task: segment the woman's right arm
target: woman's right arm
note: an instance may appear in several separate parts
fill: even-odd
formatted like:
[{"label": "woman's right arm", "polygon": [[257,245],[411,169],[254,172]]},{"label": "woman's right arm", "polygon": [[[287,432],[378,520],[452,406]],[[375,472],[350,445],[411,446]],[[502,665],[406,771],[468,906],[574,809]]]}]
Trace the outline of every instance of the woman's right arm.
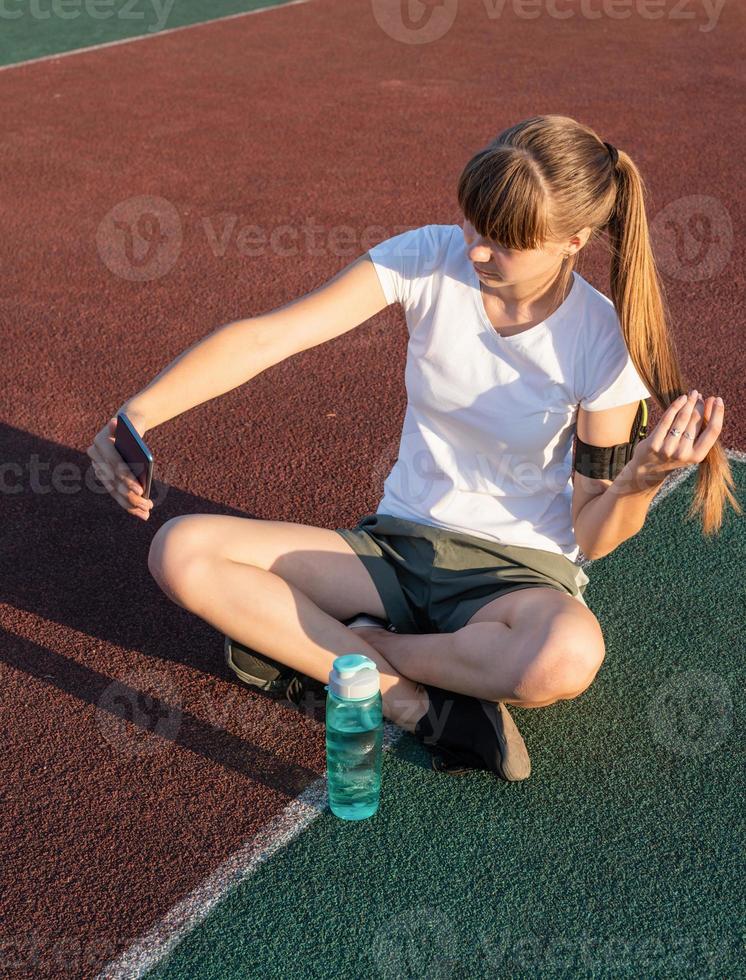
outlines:
[{"label": "woman's right arm", "polygon": [[[191,346],[168,365],[144,388],[125,402],[117,411],[126,413],[141,436],[148,430],[243,384],[268,368],[299,352],[321,344],[362,324],[388,305],[373,264],[367,251],[316,290],[270,313],[226,324]],[[141,488],[114,448],[115,417],[98,433],[88,451],[97,474],[112,495],[130,513],[140,511],[136,516],[146,516],[152,504],[141,496]]]}]

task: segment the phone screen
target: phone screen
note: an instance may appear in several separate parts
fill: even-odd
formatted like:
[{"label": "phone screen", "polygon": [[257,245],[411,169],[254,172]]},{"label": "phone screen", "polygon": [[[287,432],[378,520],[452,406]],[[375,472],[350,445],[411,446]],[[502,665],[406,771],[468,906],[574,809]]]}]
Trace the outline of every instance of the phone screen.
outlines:
[{"label": "phone screen", "polygon": [[117,425],[115,439],[115,449],[127,464],[135,477],[143,488],[143,495],[146,499],[150,499],[153,469],[153,458],[151,453],[124,413],[119,413],[117,417]]}]

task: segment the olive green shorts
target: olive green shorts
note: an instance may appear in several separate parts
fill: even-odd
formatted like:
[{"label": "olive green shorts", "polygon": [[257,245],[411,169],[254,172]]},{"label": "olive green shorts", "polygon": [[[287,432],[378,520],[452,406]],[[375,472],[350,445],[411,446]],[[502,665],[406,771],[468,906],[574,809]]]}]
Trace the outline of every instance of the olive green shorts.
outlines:
[{"label": "olive green shorts", "polygon": [[529,587],[549,587],[566,592],[585,604],[583,593],[589,580],[582,568],[563,555],[539,549],[499,544],[486,539],[384,514],[369,514],[362,517],[354,528],[335,528],[360,558],[376,586],[390,623],[401,633],[453,632],[465,625],[478,609],[498,596]]}]

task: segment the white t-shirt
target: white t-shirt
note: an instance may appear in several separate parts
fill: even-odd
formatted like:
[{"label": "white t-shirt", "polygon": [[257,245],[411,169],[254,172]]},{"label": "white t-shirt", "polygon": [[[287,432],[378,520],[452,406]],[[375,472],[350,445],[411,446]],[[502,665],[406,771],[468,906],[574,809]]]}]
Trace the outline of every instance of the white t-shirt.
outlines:
[{"label": "white t-shirt", "polygon": [[487,319],[477,275],[468,256],[461,226],[432,224],[406,231],[368,250],[388,302],[403,305],[409,336],[405,373],[407,404],[398,457],[385,482],[377,512],[470,534],[505,544],[538,548],[564,555],[574,562],[579,552],[572,524],[572,450],[578,404],[591,411],[623,405],[651,396],[630,359],[612,302],[574,271],[572,286],[563,303],[543,322],[510,337],[501,337]]}]

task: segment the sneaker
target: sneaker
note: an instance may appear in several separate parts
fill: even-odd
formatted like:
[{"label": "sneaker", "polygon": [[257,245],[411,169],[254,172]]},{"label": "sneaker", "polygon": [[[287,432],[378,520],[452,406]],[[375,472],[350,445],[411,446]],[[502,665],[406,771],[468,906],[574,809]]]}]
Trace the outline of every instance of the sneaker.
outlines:
[{"label": "sneaker", "polygon": [[418,722],[414,734],[432,754],[432,769],[456,775],[475,769],[491,771],[507,782],[527,779],[531,771],[531,762],[523,739],[505,704],[467,696],[427,685],[423,685],[430,699],[428,710]]},{"label": "sneaker", "polygon": [[242,644],[226,635],[224,639],[224,652],[227,665],[244,684],[263,691],[276,700],[285,700],[304,711],[304,706],[309,709],[308,713],[314,714],[314,708],[320,704],[325,704],[326,688],[324,684]]},{"label": "sneaker", "polygon": [[291,668],[251,649],[226,635],[224,639],[224,652],[227,665],[242,682],[271,695],[281,697],[285,695],[287,685],[296,674]]}]

